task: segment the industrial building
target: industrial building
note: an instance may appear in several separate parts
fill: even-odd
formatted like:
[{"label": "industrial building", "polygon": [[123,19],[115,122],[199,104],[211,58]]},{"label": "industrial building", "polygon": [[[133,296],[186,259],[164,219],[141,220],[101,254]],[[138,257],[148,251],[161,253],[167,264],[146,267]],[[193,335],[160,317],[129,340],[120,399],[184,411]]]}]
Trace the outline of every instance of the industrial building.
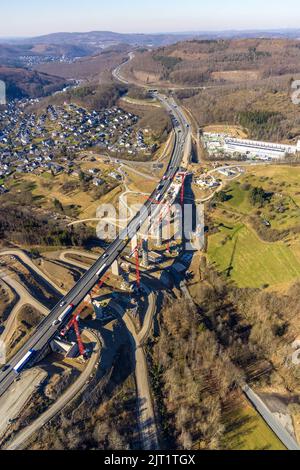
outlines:
[{"label": "industrial building", "polygon": [[293,155],[300,151],[300,140],[296,145],[292,145],[275,143],[245,139],[234,138],[226,134],[208,133],[203,133],[203,143],[209,154],[216,157],[220,156],[225,157],[237,156],[252,159],[268,160],[279,159],[283,159],[288,155]]},{"label": "industrial building", "polygon": [[281,159],[290,154],[294,154],[299,151],[300,153],[300,141],[298,141],[297,145],[289,145],[273,143],[264,142],[260,141],[248,140],[227,137],[224,140],[224,147],[225,151],[232,153],[236,152],[240,154],[248,155],[254,157],[264,158],[268,159],[269,158],[273,159],[276,158]]}]

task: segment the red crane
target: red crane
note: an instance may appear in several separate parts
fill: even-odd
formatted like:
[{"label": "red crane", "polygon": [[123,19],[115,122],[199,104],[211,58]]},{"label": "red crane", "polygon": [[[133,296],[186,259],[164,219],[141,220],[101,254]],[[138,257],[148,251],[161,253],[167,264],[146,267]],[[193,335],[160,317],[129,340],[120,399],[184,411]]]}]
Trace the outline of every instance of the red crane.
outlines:
[{"label": "red crane", "polygon": [[68,331],[73,327],[75,332],[79,351],[81,356],[86,357],[86,353],[87,353],[82,341],[80,333],[78,319],[79,321],[79,315],[75,314],[71,319],[65,328],[61,331],[60,336],[65,337]]},{"label": "red crane", "polygon": [[77,340],[79,351],[81,356],[85,357],[86,355],[86,350],[83,344],[80,333],[79,326],[77,318],[74,319],[73,325],[75,332]]},{"label": "red crane", "polygon": [[101,288],[102,288],[102,287],[104,284],[107,278],[109,278],[109,273],[107,272],[102,278],[98,284],[98,287]]},{"label": "red crane", "polygon": [[106,280],[109,276],[109,275],[108,271],[102,278],[99,282],[92,290],[88,295],[90,296],[91,300],[93,300],[92,296],[96,288],[97,288],[101,289],[103,286]]},{"label": "red crane", "polygon": [[183,208],[184,202],[184,196],[185,184],[186,174],[184,173],[181,174],[182,180],[181,195],[180,199],[182,208]]},{"label": "red crane", "polygon": [[[81,312],[82,312],[84,307],[82,308],[77,312],[79,313],[74,314],[65,328],[61,331],[60,336],[65,337],[69,330],[73,327],[75,332],[79,351],[81,356],[86,357],[87,353],[82,341],[80,333],[79,324],[79,316]],[[96,287],[100,288],[104,285],[105,281],[109,276],[109,275],[108,271],[102,278],[95,288],[91,291],[89,295],[92,302],[92,295]]]}]

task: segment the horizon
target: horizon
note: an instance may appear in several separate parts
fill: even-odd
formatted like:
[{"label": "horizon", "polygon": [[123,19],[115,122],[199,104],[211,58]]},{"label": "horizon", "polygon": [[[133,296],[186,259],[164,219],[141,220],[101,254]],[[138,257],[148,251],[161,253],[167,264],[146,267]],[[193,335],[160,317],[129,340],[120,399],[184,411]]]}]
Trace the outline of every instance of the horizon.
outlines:
[{"label": "horizon", "polygon": [[115,30],[104,30],[100,29],[96,30],[69,31],[65,30],[59,30],[36,35],[4,36],[0,36],[0,40],[6,39],[7,40],[12,40],[27,39],[46,36],[60,34],[80,34],[103,33],[110,33],[124,35],[145,35],[143,36],[151,35],[155,36],[164,35],[193,35],[191,34],[200,35],[210,34],[233,33],[259,33],[263,32],[267,33],[278,32],[287,32],[300,31],[300,26],[296,27],[284,28],[248,28],[240,29],[236,28],[220,29],[193,30],[171,31],[145,32],[137,31],[133,31],[123,32]]},{"label": "horizon", "polygon": [[4,4],[1,9],[2,27],[1,38],[28,38],[60,32],[75,32],[80,33],[94,31],[117,31],[121,34],[186,34],[198,32],[209,33],[227,31],[261,31],[293,29],[299,28],[297,20],[297,13],[299,6],[296,0],[288,0],[283,4],[278,0],[270,1],[263,4],[258,0],[249,0],[246,5],[241,5],[238,0],[228,0],[225,6],[222,0],[214,0],[209,4],[201,0],[188,0],[184,3],[180,0],[166,0],[163,4],[158,0],[153,0],[150,6],[142,6],[138,0],[128,0],[125,5],[119,0],[115,0],[109,4],[95,0],[88,0],[83,4],[78,0],[67,0],[63,1],[55,0],[41,4],[36,0],[29,0],[25,2],[18,0],[12,0],[8,4]]}]

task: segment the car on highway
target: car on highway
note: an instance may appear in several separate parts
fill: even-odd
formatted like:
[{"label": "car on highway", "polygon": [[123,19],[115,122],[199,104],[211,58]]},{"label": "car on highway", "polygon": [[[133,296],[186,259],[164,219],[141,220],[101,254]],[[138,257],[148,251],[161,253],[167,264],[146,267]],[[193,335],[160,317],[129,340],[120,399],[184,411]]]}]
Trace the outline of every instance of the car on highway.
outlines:
[{"label": "car on highway", "polygon": [[[11,359],[11,369],[0,378],[0,395],[1,397],[11,384],[16,380],[20,380],[20,374],[24,368],[29,367],[35,360],[40,351],[53,339],[53,329],[52,324],[56,326],[68,320],[79,301],[83,299],[91,289],[92,284],[97,282],[97,276],[103,276],[104,270],[108,270],[113,259],[124,249],[129,241],[135,234],[143,217],[139,220],[133,219],[121,234],[123,238],[119,237],[108,247],[108,252],[104,253],[100,262],[96,263],[96,266],[91,267],[72,289],[66,297],[59,301],[59,308],[55,307],[50,314],[51,321],[42,322],[27,342],[23,346],[18,354]],[[188,132],[184,130],[184,126],[180,113],[172,113],[176,115],[173,121],[177,126],[181,126],[180,133],[175,125],[176,136],[175,147],[170,162],[170,166],[166,175],[170,181],[162,186],[164,189],[157,190],[153,192],[151,198],[155,198],[158,205],[171,184],[171,182],[179,168],[181,158],[180,145]],[[148,202],[144,206],[148,209]],[[168,104],[165,108],[169,109]],[[95,276],[95,274],[98,268],[98,272]],[[75,303],[69,303],[70,301]]]}]

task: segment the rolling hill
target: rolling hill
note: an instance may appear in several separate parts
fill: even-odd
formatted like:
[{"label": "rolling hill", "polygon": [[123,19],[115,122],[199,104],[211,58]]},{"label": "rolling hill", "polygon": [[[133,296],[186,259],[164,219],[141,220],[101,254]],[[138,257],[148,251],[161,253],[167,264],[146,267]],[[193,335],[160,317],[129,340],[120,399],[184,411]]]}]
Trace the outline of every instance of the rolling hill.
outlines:
[{"label": "rolling hill", "polygon": [[19,68],[0,66],[0,80],[3,80],[6,84],[8,100],[27,98],[36,98],[45,96],[61,89],[66,85],[66,81],[64,79],[35,71],[31,71]]},{"label": "rolling hill", "polygon": [[157,83],[168,83],[185,86],[199,86],[211,84],[233,83],[251,81],[277,76],[300,73],[300,41],[284,39],[239,39],[237,40],[196,40],[180,42],[166,47],[161,47],[154,50],[141,51],[136,53],[134,58],[127,67],[127,74],[136,80],[146,84]]},{"label": "rolling hill", "polygon": [[47,58],[54,57],[61,57],[63,56],[72,59],[79,57],[83,57],[92,54],[95,49],[85,46],[59,43],[55,44],[38,43],[34,42],[29,44],[23,43],[13,44],[0,43],[0,64],[2,65],[18,67],[22,67],[27,57],[47,60]]},{"label": "rolling hill", "polygon": [[32,44],[68,44],[85,46],[97,49],[122,43],[125,44],[137,46],[152,46],[154,47],[171,44],[178,41],[194,37],[195,33],[189,33],[141,34],[139,33],[125,34],[107,31],[95,31],[91,32],[78,32],[70,33],[62,32],[36,37],[29,40]]},{"label": "rolling hill", "polygon": [[103,75],[108,73],[114,68],[125,60],[130,49],[124,45],[120,45],[118,46],[112,46],[95,55],[81,58],[71,63],[61,62],[50,62],[38,65],[34,67],[37,71],[61,77],[67,79],[91,80],[95,78],[100,80]]},{"label": "rolling hill", "polygon": [[236,30],[222,31],[194,31],[150,34],[132,33],[120,33],[109,31],[73,32],[61,32],[35,37],[25,41],[29,41],[33,44],[74,44],[91,47],[101,47],[114,44],[124,43],[130,45],[158,47],[173,44],[180,41],[190,40],[195,38],[200,40],[213,39],[256,38],[292,38],[296,39],[300,37],[300,29],[279,29],[275,30],[250,30],[240,31]]}]

